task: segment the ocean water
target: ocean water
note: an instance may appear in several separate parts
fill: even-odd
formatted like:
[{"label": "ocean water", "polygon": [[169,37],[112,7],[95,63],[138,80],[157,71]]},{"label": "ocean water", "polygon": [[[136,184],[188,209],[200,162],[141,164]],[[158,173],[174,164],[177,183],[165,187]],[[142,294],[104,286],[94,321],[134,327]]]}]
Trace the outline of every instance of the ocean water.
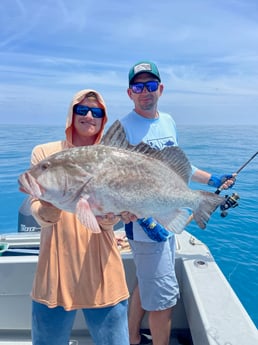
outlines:
[{"label": "ocean water", "polygon": [[[257,252],[258,242],[258,154],[238,175],[235,186],[227,191],[223,191],[220,195],[230,195],[235,191],[240,197],[239,206],[229,209],[227,217],[221,217],[219,209],[213,214],[205,230],[200,230],[194,221],[188,225],[186,229],[205,243],[209,248],[225,276],[230,283],[257,327],[258,327],[258,256]],[[179,138],[180,145],[188,156],[193,164],[200,168],[219,175],[235,172],[258,151],[258,127],[230,126],[226,127],[214,126],[178,126]],[[38,126],[26,126],[0,125],[0,233],[4,233],[17,231],[18,210],[25,196],[18,190],[17,177],[29,167],[31,150],[37,144],[64,138],[64,127]],[[195,189],[202,189],[215,191],[212,187],[192,183],[191,187]]]}]

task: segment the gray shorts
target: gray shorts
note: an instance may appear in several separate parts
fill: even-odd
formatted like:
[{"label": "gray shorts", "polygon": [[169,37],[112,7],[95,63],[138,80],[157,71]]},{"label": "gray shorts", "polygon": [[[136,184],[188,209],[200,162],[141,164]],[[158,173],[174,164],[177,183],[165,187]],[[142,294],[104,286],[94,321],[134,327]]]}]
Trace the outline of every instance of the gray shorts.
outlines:
[{"label": "gray shorts", "polygon": [[155,311],[167,309],[174,306],[176,304],[179,297],[179,288],[175,272],[175,236],[173,236],[164,242],[142,242],[129,240],[132,250],[136,267],[136,273],[138,281],[142,308],[147,311]]}]

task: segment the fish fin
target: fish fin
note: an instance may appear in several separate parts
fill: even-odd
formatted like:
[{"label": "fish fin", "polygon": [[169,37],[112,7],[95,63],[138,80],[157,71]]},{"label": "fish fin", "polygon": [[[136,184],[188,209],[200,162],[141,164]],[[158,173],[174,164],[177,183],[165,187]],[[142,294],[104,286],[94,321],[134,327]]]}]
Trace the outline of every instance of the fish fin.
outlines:
[{"label": "fish fin", "polygon": [[225,200],[224,197],[218,195],[214,193],[203,191],[195,191],[198,192],[201,196],[201,200],[199,204],[197,209],[193,212],[193,217],[196,222],[201,229],[205,229],[208,221],[211,215],[224,200]]},{"label": "fish fin", "polygon": [[78,218],[83,225],[89,229],[94,233],[100,233],[101,231],[98,223],[96,218],[91,209],[87,200],[81,197],[76,206],[76,214]]},{"label": "fish fin", "polygon": [[167,216],[165,217],[160,217],[160,216],[156,218],[159,222],[165,226],[167,230],[171,231],[175,233],[180,234],[184,229],[188,222],[189,217],[191,212],[187,209],[174,209],[169,215],[169,220]]},{"label": "fish fin", "polygon": [[160,151],[158,150],[153,148],[149,145],[143,142],[141,142],[137,145],[133,145],[129,144],[128,140],[127,140],[125,131],[122,125],[119,120],[116,120],[108,130],[103,137],[100,143],[100,144],[108,146],[116,147],[125,149],[129,151],[133,151],[151,156],[158,153]]},{"label": "fish fin", "polygon": [[181,148],[177,146],[172,146],[166,147],[161,150],[157,150],[142,142],[135,146],[128,148],[132,151],[144,154],[154,159],[157,159],[161,161],[174,171],[188,184],[192,173],[191,165],[187,157]]},{"label": "fish fin", "polygon": [[126,149],[131,147],[126,137],[126,133],[125,133],[124,129],[119,120],[116,120],[110,127],[102,138],[101,142],[100,143],[101,145],[112,146],[121,148]]},{"label": "fish fin", "polygon": [[150,155],[147,151],[147,155],[149,155],[152,157],[161,161],[178,174],[184,181],[184,182],[188,184],[192,174],[192,170],[191,165],[187,157],[181,148],[177,146],[168,146],[170,147],[165,147],[164,149],[156,151],[155,153],[150,153]]},{"label": "fish fin", "polygon": [[191,175],[191,166],[188,159],[185,154],[181,148],[177,146],[173,146],[167,147],[161,150],[155,149],[149,145],[145,143],[141,142],[137,145],[130,145],[126,137],[125,131],[122,125],[119,120],[116,120],[103,137],[101,143],[103,145],[116,147],[143,154],[155,159],[157,159],[161,161],[172,169],[187,183],[189,182]]}]

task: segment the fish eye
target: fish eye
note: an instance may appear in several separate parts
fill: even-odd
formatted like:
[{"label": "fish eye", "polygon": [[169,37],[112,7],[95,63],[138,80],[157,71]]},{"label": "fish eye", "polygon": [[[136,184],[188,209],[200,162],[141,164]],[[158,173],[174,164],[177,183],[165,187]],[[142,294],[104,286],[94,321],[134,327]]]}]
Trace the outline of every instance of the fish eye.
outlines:
[{"label": "fish eye", "polygon": [[43,170],[47,170],[49,168],[50,164],[50,162],[45,162],[41,164],[41,169]]}]

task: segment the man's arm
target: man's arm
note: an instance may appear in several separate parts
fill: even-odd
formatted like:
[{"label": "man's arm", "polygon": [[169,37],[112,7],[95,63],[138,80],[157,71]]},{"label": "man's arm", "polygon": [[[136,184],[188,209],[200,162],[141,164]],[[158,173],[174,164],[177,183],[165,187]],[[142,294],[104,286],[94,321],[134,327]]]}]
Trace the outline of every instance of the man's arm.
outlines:
[{"label": "man's arm", "polygon": [[200,183],[207,184],[216,188],[220,188],[225,189],[231,188],[234,184],[235,183],[235,179],[234,174],[225,174],[221,176],[213,175],[212,174],[197,168],[191,178],[192,181]]}]

